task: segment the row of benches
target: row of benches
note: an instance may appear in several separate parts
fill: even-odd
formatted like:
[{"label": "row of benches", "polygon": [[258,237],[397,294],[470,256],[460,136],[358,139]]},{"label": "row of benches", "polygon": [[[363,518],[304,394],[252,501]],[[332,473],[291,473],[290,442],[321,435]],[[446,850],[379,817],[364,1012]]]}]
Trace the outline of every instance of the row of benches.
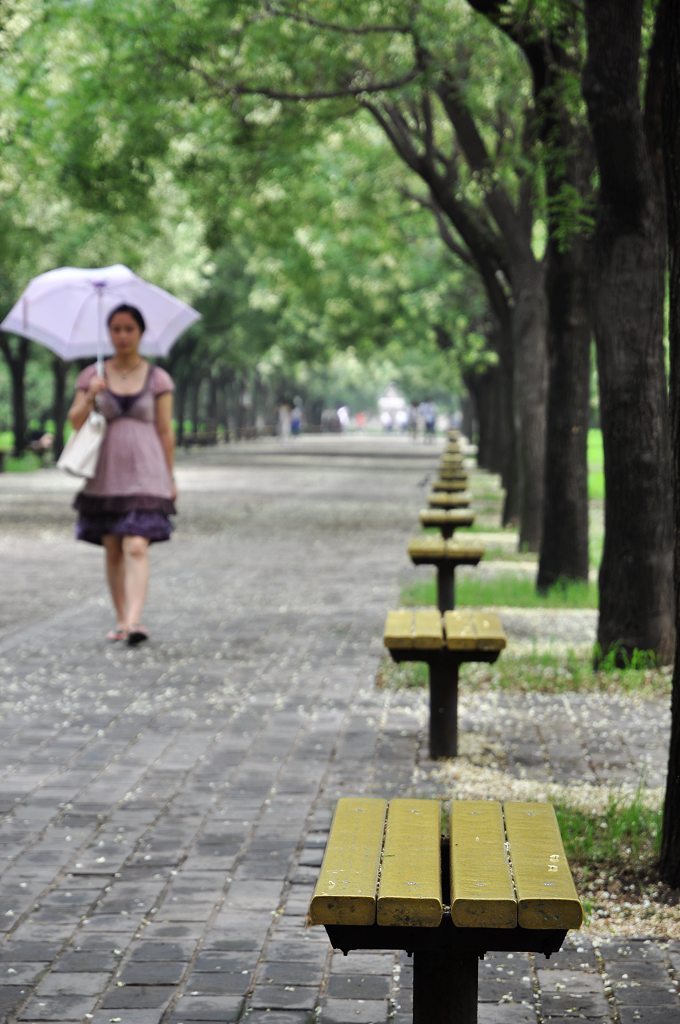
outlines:
[{"label": "row of benches", "polygon": [[[346,953],[353,949],[402,949],[413,956],[413,1024],[477,1024],[477,960],[491,950],[552,953],[559,950],[569,929],[580,927],[583,917],[552,806],[539,803],[453,800],[447,809],[445,825],[440,801],[431,799],[384,799],[353,797],[338,800],[319,878],[309,909],[309,923],[325,926],[332,946]],[[422,523],[440,528],[441,537],[427,536],[410,541],[409,552],[414,563],[435,565],[438,576],[438,608],[393,610],[388,615],[383,639],[394,660],[424,661],[430,669],[430,751],[432,758],[456,753],[458,665],[464,660],[495,661],[506,642],[498,617],[488,613],[454,610],[453,572],[458,564],[476,564],[484,554],[480,546],[452,541],[454,529],[473,522],[457,437],[451,435],[439,478],[429,498],[430,508],[420,513]]]},{"label": "row of benches", "polygon": [[440,536],[425,535],[411,540],[407,549],[415,565],[431,564],[436,568],[438,610],[401,610],[388,613],[384,634],[384,643],[395,662],[409,661],[422,662],[428,665],[430,700],[429,750],[432,759],[457,756],[457,694],[459,665],[465,661],[494,662],[507,642],[498,615],[466,611],[450,614],[455,607],[455,571],[459,565],[476,565],[484,555],[484,547],[473,542],[460,542],[453,539],[453,533],[461,525],[471,526],[475,518],[469,509],[471,499],[468,488],[468,479],[457,438],[451,437],[440,464],[439,478],[435,480],[428,498],[428,508],[420,513],[421,524],[439,528]]}]

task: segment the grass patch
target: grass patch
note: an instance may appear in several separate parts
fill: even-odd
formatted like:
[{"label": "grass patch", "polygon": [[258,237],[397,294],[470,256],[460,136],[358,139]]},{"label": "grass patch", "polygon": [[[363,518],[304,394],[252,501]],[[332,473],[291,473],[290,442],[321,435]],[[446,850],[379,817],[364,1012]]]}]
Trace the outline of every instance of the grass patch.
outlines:
[{"label": "grass patch", "polygon": [[589,499],[604,499],[605,494],[604,471],[604,463],[602,433],[600,429],[592,429],[588,431],[587,452],[588,476],[588,491]]},{"label": "grass patch", "polygon": [[[506,652],[493,665],[469,663],[461,666],[459,676],[461,691],[477,692],[483,687],[518,692],[535,692],[555,694],[573,692],[624,693],[643,697],[668,699],[671,691],[672,667],[601,671],[593,670],[591,658],[575,652],[560,656],[549,652],[514,657]],[[428,683],[428,669],[424,663],[404,662],[396,665],[387,654],[380,663],[376,677],[376,686],[395,688],[425,688]]]},{"label": "grass patch", "polygon": [[612,795],[603,813],[586,812],[564,804],[556,804],[555,809],[569,863],[580,882],[586,885],[590,882],[603,883],[611,890],[612,883],[624,886],[648,879],[654,875],[660,852],[662,821],[662,810],[661,806],[651,807],[643,801],[640,788],[633,798],[628,800]]},{"label": "grass patch", "polygon": [[515,549],[510,549],[503,547],[490,545],[485,548],[484,561],[490,561],[523,562],[538,562],[538,555],[534,552],[521,552]]},{"label": "grass patch", "polygon": [[[547,594],[538,594],[533,577],[505,572],[488,579],[468,577],[456,582],[456,605],[478,607],[499,606],[534,608],[598,608],[598,592],[596,583],[566,581],[553,587]],[[402,589],[401,600],[405,606],[436,605],[436,586],[434,580],[415,583]]]},{"label": "grass patch", "polygon": [[386,654],[379,664],[375,680],[376,686],[380,688],[387,687],[396,689],[409,688],[425,688],[428,684],[428,667],[425,663],[408,662],[396,663]]},{"label": "grass patch", "polygon": [[513,656],[505,651],[496,663],[490,665],[469,663],[460,667],[460,684],[477,690],[481,686],[518,692],[537,692],[557,694],[571,692],[609,692],[635,694],[640,696],[666,698],[670,696],[672,667],[640,667],[623,670],[612,667],[594,670],[590,656],[572,651],[565,655],[546,652],[535,652],[531,655]]},{"label": "grass patch", "polygon": [[43,464],[38,456],[30,451],[18,458],[13,456],[6,456],[5,461],[5,472],[31,472],[40,469]]}]

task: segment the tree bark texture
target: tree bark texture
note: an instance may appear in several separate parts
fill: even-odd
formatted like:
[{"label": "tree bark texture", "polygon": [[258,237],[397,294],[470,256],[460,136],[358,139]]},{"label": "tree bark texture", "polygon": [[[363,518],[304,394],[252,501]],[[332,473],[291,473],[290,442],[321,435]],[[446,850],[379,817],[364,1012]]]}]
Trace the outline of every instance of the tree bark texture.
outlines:
[{"label": "tree bark texture", "polygon": [[469,0],[470,5],[490,20],[521,49],[531,70],[536,111],[537,133],[544,147],[543,166],[546,184],[549,240],[546,255],[546,293],[548,312],[548,396],[546,414],[546,467],[538,587],[545,590],[560,577],[583,578],[588,572],[587,424],[590,370],[586,294],[585,238],[572,229],[568,252],[563,252],[557,238],[561,226],[557,210],[565,184],[581,196],[587,195],[592,168],[592,146],[570,103],[568,78],[578,67],[581,29],[573,9],[563,6],[559,23],[548,30],[540,19],[525,14],[514,18],[503,0]]},{"label": "tree bark texture", "polygon": [[573,242],[568,252],[560,252],[556,244],[550,242],[547,262],[546,289],[548,308],[548,395],[546,425],[545,489],[543,511],[543,526],[537,582],[539,590],[546,590],[561,578],[587,580],[589,570],[587,441],[589,420],[591,331],[588,310],[588,244],[583,238]]},{"label": "tree bark texture", "polygon": [[516,422],[516,433],[519,443],[517,462],[519,471],[519,546],[521,551],[538,551],[540,547],[543,518],[544,477],[545,465],[547,381],[546,312],[542,267],[534,261],[516,261],[513,271],[513,293],[515,297],[513,312],[514,359],[514,406]]},{"label": "tree bark texture", "polygon": [[52,415],[54,423],[54,433],[52,450],[55,460],[59,458],[64,446],[64,432],[66,420],[66,388],[67,366],[61,358],[55,356],[52,361],[53,381],[53,392]]},{"label": "tree bark texture", "polygon": [[2,333],[0,337],[0,347],[8,366],[11,383],[11,396],[14,438],[14,456],[19,457],[23,452],[26,444],[27,422],[25,396],[25,373],[29,350],[29,341],[22,338],[17,341],[14,349],[8,337]]},{"label": "tree bark texture", "polygon": [[[662,0],[660,11],[660,39],[664,49],[665,79],[663,102],[664,145],[669,251],[670,318],[669,329],[670,355],[670,405],[674,509],[676,638],[680,637],[678,614],[680,610],[680,136],[677,129],[680,124],[680,0]],[[661,845],[660,872],[662,879],[674,888],[680,888],[680,644],[676,641],[671,710],[671,732]]]},{"label": "tree bark texture", "polygon": [[185,431],[184,428],[186,408],[186,402],[187,390],[186,379],[183,375],[176,378],[176,387],[174,399],[174,410],[176,425],[176,441],[177,445],[183,445]]},{"label": "tree bark texture", "polygon": [[600,570],[600,610],[597,639],[603,655],[613,649],[630,654],[635,648],[655,651],[662,663],[672,659],[675,644],[669,420],[662,344],[665,253],[664,204],[649,155],[639,96],[642,0],[621,4],[616,0],[586,0],[588,56],[582,82],[600,171],[600,193],[595,237],[592,284],[592,311],[597,350],[606,485],[604,553]]}]

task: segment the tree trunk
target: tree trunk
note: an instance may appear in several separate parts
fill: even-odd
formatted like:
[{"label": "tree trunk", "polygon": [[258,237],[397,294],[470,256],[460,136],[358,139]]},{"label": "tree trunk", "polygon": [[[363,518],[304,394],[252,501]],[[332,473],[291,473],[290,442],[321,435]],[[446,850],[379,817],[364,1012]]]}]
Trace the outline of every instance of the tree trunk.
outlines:
[{"label": "tree trunk", "polygon": [[492,367],[481,373],[472,372],[465,375],[464,379],[475,410],[478,431],[477,442],[477,462],[480,468],[491,471],[493,460],[493,430],[495,379],[498,374],[497,367]]},{"label": "tree trunk", "polygon": [[199,402],[200,398],[201,382],[200,378],[192,378],[188,383],[189,416],[192,428],[194,434],[198,433],[200,425],[199,410]]},{"label": "tree trunk", "polygon": [[176,442],[179,447],[184,443],[185,428],[184,430],[186,408],[187,386],[186,379],[183,374],[176,378],[176,387],[174,399],[174,410],[176,426]]},{"label": "tree trunk", "polygon": [[59,458],[64,446],[64,432],[66,420],[66,388],[67,364],[60,358],[55,356],[52,361],[53,381],[53,399],[52,416],[54,423],[54,434],[52,448],[55,461]]},{"label": "tree trunk", "polygon": [[8,337],[0,333],[0,348],[6,360],[10,374],[11,386],[11,396],[14,442],[13,454],[18,457],[24,452],[26,442],[27,424],[25,398],[25,373],[29,352],[29,341],[23,338],[17,339],[16,350],[12,345]]},{"label": "tree trunk", "polygon": [[[662,0],[659,16],[660,40],[663,47],[666,72],[663,103],[664,144],[669,252],[670,319],[669,326],[670,358],[670,412],[672,436],[672,466],[674,499],[676,638],[680,638],[680,517],[680,137],[676,128],[680,122],[680,0]],[[671,735],[664,809],[660,863],[660,873],[663,880],[675,889],[680,888],[680,642],[676,639],[671,711]]]},{"label": "tree trunk", "polygon": [[516,433],[519,443],[518,461],[519,477],[519,548],[523,551],[538,551],[540,547],[543,516],[547,382],[546,314],[542,268],[534,261],[523,263],[514,263],[513,290],[515,301],[512,314],[514,342],[514,403],[516,423]]},{"label": "tree trunk", "polygon": [[597,640],[602,654],[615,650],[630,656],[634,649],[654,650],[662,663],[673,658],[675,627],[672,558],[673,545],[668,411],[662,346],[665,251],[664,207],[648,150],[639,97],[642,0],[623,5],[616,0],[586,0],[588,57],[582,82],[600,170],[600,187],[591,293],[598,362],[606,486],[604,551],[600,572],[600,611]]},{"label": "tree trunk", "polygon": [[208,380],[208,399],[207,422],[207,427],[208,431],[213,432],[217,431],[218,417],[218,384],[215,376],[211,374]]},{"label": "tree trunk", "polygon": [[537,582],[538,590],[545,591],[560,578],[587,580],[589,571],[587,438],[588,434],[590,387],[590,348],[591,332],[588,311],[588,245],[583,238],[573,241],[569,252],[560,252],[554,241],[549,245],[546,280],[546,291],[549,313],[548,341],[549,377],[546,428],[546,455],[542,537]]},{"label": "tree trunk", "polygon": [[475,426],[474,419],[475,413],[474,400],[468,388],[468,394],[461,396],[461,411],[462,417],[461,428],[462,434],[472,442],[474,436]]}]

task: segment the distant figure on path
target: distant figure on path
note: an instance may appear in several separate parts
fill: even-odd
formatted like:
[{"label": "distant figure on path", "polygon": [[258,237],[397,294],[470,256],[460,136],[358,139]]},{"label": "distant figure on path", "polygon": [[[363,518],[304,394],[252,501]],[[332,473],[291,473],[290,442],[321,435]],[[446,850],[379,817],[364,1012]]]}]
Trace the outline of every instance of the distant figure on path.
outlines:
[{"label": "distant figure on path", "polygon": [[95,405],[107,420],[107,429],[101,448],[95,477],[88,480],[73,502],[79,514],[75,533],[78,539],[105,547],[106,576],[116,616],[116,627],[106,635],[109,641],[123,641],[132,647],[148,639],[148,631],[141,621],[149,580],[148,544],[168,540],[173,529],[168,516],[174,513],[177,493],[173,475],[174,449],[172,410],[174,383],[166,371],[147,362],[138,351],[146,324],[138,308],[124,304],[115,308],[106,320],[115,355],[104,362],[104,377],[98,376],[96,363],[82,371],[76,382],[76,395],[67,416],[75,430],[80,428]]},{"label": "distant figure on path", "polygon": [[436,407],[429,398],[421,404],[419,411],[423,421],[424,427],[425,441],[434,439],[436,424]]},{"label": "distant figure on path", "polygon": [[409,404],[408,415],[408,430],[411,438],[414,442],[417,440],[419,421],[419,410],[417,402],[414,400]]},{"label": "distant figure on path", "polygon": [[290,438],[291,434],[291,407],[285,402],[279,406],[278,413],[278,418],[279,436],[282,441]]}]

